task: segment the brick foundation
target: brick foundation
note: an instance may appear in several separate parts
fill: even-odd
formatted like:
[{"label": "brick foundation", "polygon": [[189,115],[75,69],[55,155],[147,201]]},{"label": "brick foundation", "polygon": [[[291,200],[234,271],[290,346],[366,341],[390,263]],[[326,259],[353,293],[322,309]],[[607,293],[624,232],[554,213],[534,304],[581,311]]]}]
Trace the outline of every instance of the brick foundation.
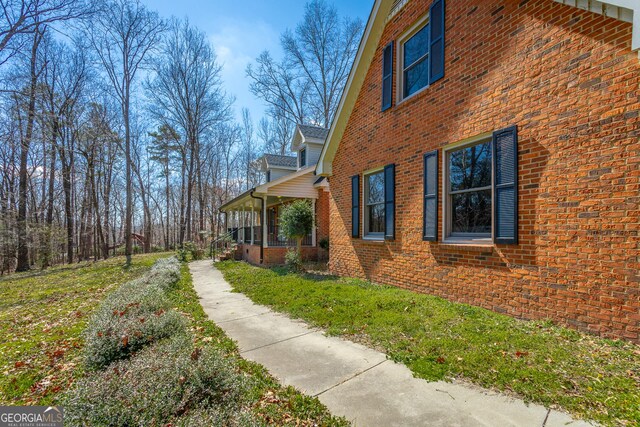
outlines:
[{"label": "brick foundation", "polygon": [[[285,255],[289,248],[285,247],[268,247],[264,249],[264,259],[262,265],[269,266],[285,264]],[[260,245],[255,245],[245,244],[240,246],[239,251],[243,254],[241,259],[255,265],[260,265]],[[303,247],[302,250],[303,261],[318,261],[320,251],[324,252],[321,248],[307,247]]]}]

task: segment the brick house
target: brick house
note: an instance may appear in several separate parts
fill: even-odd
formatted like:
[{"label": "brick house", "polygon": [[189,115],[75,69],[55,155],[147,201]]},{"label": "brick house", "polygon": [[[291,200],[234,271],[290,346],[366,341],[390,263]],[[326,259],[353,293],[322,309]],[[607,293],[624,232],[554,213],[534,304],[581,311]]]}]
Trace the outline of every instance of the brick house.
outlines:
[{"label": "brick house", "polygon": [[547,319],[604,336],[640,340],[640,58],[640,3],[635,0],[588,1],[584,0],[446,0],[376,0],[349,79],[315,172],[329,179],[331,186],[330,270],[336,274],[366,278],[529,319]]},{"label": "brick house", "polygon": [[327,129],[298,124],[291,142],[291,150],[296,156],[287,156],[266,154],[260,159],[260,163],[265,182],[226,202],[219,210],[226,214],[227,232],[237,242],[236,257],[257,265],[272,265],[283,264],[286,251],[296,243],[283,238],[279,232],[279,213],[284,205],[298,199],[308,199],[315,212],[313,232],[302,241],[302,258],[311,261],[327,259],[327,252],[318,245],[321,239],[328,237],[329,229],[329,191],[327,179],[315,175],[315,167],[327,134]]}]

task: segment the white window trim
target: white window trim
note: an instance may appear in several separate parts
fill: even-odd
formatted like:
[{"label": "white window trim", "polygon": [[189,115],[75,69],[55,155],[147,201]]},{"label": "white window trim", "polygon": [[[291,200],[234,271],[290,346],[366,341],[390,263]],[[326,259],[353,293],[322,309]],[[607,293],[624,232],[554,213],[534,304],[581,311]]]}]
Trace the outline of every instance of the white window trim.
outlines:
[{"label": "white window trim", "polygon": [[449,196],[449,154],[453,151],[469,146],[475,145],[486,140],[492,141],[493,132],[486,132],[448,145],[443,148],[442,163],[442,187],[443,191],[442,206],[442,242],[446,244],[475,245],[489,246],[493,245],[494,231],[495,231],[494,204],[495,199],[494,192],[494,179],[495,173],[493,165],[494,163],[492,157],[491,184],[491,235],[474,237],[472,236],[450,236],[451,220]]},{"label": "white window trim", "polygon": [[383,180],[384,178],[384,167],[380,167],[372,169],[363,172],[362,177],[362,199],[361,203],[362,209],[362,221],[361,223],[363,228],[362,235],[362,240],[379,241],[384,241],[384,232],[376,233],[368,233],[367,206],[366,201],[367,187],[368,189],[367,180],[367,176],[377,173],[383,172]]},{"label": "white window trim", "polygon": [[[408,96],[404,97],[404,66],[403,62],[404,56],[404,43],[407,41],[421,29],[426,25],[430,23],[429,14],[428,12],[420,18],[404,33],[397,39],[396,58],[396,98],[396,105],[402,103],[402,102],[412,98],[425,90],[430,86],[429,82],[422,88]],[[429,55],[431,55],[430,48],[429,46]]]}]

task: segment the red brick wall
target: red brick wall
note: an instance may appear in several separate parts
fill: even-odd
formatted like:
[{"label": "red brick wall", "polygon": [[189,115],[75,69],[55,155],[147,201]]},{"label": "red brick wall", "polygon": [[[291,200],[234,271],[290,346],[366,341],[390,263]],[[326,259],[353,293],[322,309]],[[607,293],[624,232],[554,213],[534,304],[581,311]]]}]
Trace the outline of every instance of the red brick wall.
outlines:
[{"label": "red brick wall", "polygon": [[[289,248],[285,247],[269,247],[265,249],[265,265],[281,265],[285,263],[285,255]],[[317,248],[311,247],[302,247],[302,253],[303,261],[316,261],[318,256],[318,252]]]},{"label": "red brick wall", "polygon": [[[417,95],[381,113],[381,47],[396,39],[427,11],[431,1],[411,0],[387,25],[333,163],[331,182],[330,269],[336,274],[363,277],[526,318],[549,318],[582,330],[639,341],[640,322],[640,230],[640,64],[637,53],[630,50],[632,25],[548,0],[510,1],[482,0],[447,1],[445,77]],[[519,244],[487,247],[462,247],[422,241],[422,155],[426,152],[481,133],[519,125]],[[396,241],[373,244],[351,237],[350,176],[390,163],[396,163]],[[440,180],[439,216],[442,208],[442,176]]]},{"label": "red brick wall", "polygon": [[242,260],[243,260],[255,265],[260,265],[260,246],[258,245],[243,244],[239,246],[240,250],[242,254]]},{"label": "red brick wall", "polygon": [[[264,250],[264,260],[263,265],[269,266],[274,265],[281,265],[285,263],[285,254],[289,248],[285,247],[266,247]],[[260,265],[260,245],[255,245],[244,244],[239,246],[238,250],[242,255],[241,259],[255,265]],[[311,247],[303,247],[302,249],[303,261],[316,261],[318,258],[318,249]]]}]

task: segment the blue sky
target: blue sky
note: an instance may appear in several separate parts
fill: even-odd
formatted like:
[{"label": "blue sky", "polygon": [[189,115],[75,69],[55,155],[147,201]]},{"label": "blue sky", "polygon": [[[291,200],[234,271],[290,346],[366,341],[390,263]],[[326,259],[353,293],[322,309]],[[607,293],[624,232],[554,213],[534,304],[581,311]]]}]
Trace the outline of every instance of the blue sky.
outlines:
[{"label": "blue sky", "polygon": [[[300,0],[235,0],[231,1],[211,0],[141,0],[150,8],[155,10],[163,17],[175,16],[180,18],[187,17],[190,22],[206,33],[215,49],[220,63],[224,65],[222,78],[228,91],[236,97],[234,108],[239,119],[242,106],[249,108],[254,122],[257,125],[265,110],[263,103],[249,92],[249,81],[245,76],[246,65],[252,62],[265,48],[277,57],[281,57],[279,42],[280,34],[288,28],[293,29],[303,16],[305,2]],[[341,17],[359,17],[365,24],[374,0],[363,0],[335,1],[327,0],[335,5]]]}]

